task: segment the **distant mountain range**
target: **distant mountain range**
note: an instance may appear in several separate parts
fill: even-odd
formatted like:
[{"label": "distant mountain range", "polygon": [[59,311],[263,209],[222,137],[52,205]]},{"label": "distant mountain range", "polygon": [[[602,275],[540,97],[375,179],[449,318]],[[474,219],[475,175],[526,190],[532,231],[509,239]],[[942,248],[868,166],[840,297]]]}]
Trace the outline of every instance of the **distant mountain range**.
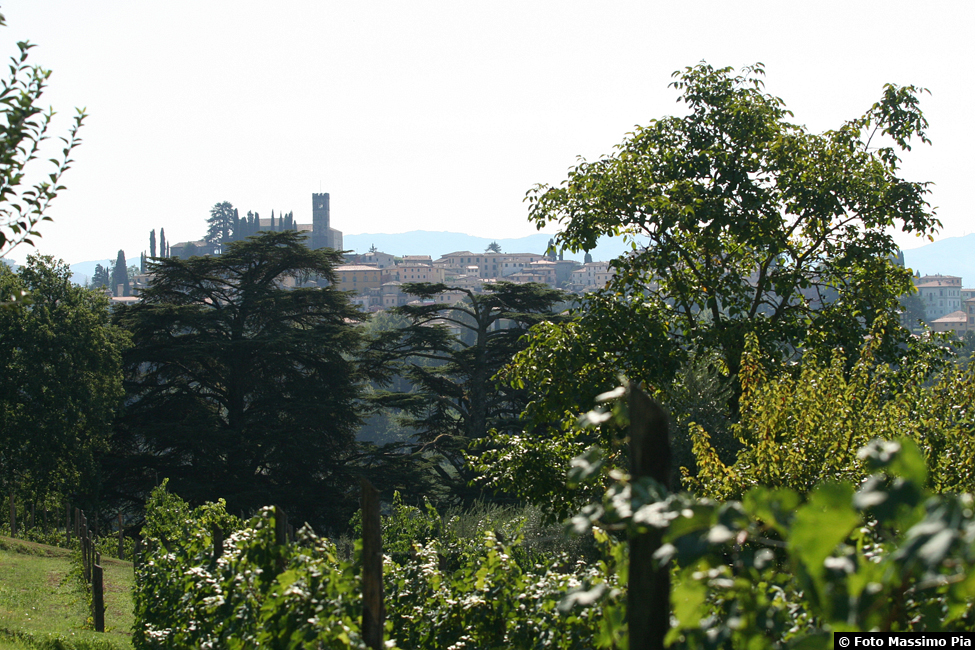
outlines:
[{"label": "distant mountain range", "polygon": [[[365,254],[373,245],[380,251],[399,256],[410,254],[417,255],[429,255],[434,259],[451,252],[468,250],[475,253],[484,251],[495,240],[505,253],[523,252],[544,253],[553,234],[539,233],[520,238],[494,239],[450,232],[413,231],[399,234],[378,233],[374,234],[344,235],[344,248]],[[961,237],[946,238],[918,248],[904,251],[906,265],[922,275],[933,274],[960,276],[965,287],[975,287],[975,233]],[[595,261],[607,261],[619,256],[628,249],[621,237],[601,239],[592,253]],[[108,265],[115,260],[103,259],[72,264],[73,281],[82,284],[93,275],[97,264]],[[582,261],[584,254],[565,253],[565,258]],[[129,258],[126,264],[139,265],[139,258]]]},{"label": "distant mountain range", "polygon": [[[493,239],[449,232],[414,231],[400,234],[374,234],[344,235],[344,248],[365,254],[373,244],[380,251],[399,256],[407,254],[429,255],[434,259],[450,252],[468,250],[474,253],[484,251],[492,241],[497,241],[504,252],[544,252],[554,235],[541,233],[515,239]],[[936,274],[961,276],[966,287],[975,285],[975,233],[961,237],[946,238],[915,249],[904,251],[906,266],[922,274]],[[629,249],[622,237],[600,239],[592,253],[594,261],[608,261],[621,255]],[[574,254],[566,252],[565,258],[583,261],[584,253]]]},{"label": "distant mountain range", "polygon": [[[71,279],[74,284],[85,285],[91,278],[94,274],[96,266],[100,264],[106,268],[115,263],[116,259],[106,259],[81,262],[69,265],[73,275]],[[139,266],[142,260],[138,257],[133,258],[127,258],[126,262],[127,266]]]},{"label": "distant mountain range", "polygon": [[[518,238],[488,238],[450,232],[418,231],[395,234],[378,233],[374,234],[343,235],[343,248],[366,254],[373,245],[380,251],[397,256],[408,255],[430,255],[434,260],[451,252],[468,251],[475,253],[483,252],[492,242],[496,242],[505,253],[544,253],[555,235],[546,233],[540,233]],[[607,261],[619,256],[628,248],[621,237],[599,239],[596,247],[591,251],[594,261]],[[586,253],[572,253],[566,252],[563,258],[583,261]]]},{"label": "distant mountain range", "polygon": [[963,287],[975,287],[975,233],[966,236],[946,238],[918,248],[904,251],[905,265],[922,276],[938,274],[962,277]]}]

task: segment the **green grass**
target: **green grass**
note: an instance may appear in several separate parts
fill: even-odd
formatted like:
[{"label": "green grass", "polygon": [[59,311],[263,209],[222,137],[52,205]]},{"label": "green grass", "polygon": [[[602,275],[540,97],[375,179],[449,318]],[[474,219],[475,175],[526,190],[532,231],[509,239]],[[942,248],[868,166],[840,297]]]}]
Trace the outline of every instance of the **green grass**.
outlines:
[{"label": "green grass", "polygon": [[0,650],[121,650],[131,648],[131,629],[133,622],[132,599],[133,572],[131,563],[103,558],[106,608],[105,620],[107,632],[103,634],[84,629],[89,612],[79,579],[72,572],[76,570],[71,551],[0,536]]}]

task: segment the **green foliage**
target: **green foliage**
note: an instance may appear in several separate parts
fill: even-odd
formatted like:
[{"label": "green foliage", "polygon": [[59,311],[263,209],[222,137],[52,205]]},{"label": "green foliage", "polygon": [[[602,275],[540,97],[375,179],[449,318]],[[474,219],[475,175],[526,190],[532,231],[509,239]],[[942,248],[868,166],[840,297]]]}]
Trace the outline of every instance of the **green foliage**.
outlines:
[{"label": "green foliage", "polygon": [[[222,504],[212,504],[193,510],[162,486],[153,492],[146,511],[146,551],[137,574],[135,647],[140,648],[256,647],[365,648],[360,636],[361,588],[358,564],[339,559],[334,544],[304,528],[293,545],[276,546],[272,510],[266,509],[242,526],[228,518]],[[602,615],[603,605],[588,608],[590,588],[605,594],[604,601],[618,604],[621,594],[609,550],[605,561],[593,565],[561,558],[563,565],[528,564],[529,557],[517,550],[521,542],[515,537],[502,542],[502,534],[487,530],[476,537],[444,542],[443,522],[435,511],[414,509],[396,501],[383,529],[393,552],[384,558],[387,648],[527,647],[580,648],[607,647],[616,620]],[[211,531],[215,520],[228,528],[222,556],[213,558]],[[602,545],[618,550],[618,546],[603,534]],[[563,604],[567,591],[575,595]],[[444,563],[445,552],[455,559]],[[419,538],[406,546],[410,535]]]},{"label": "green foliage", "polygon": [[[609,647],[605,640],[612,636],[613,621],[603,615],[621,596],[615,573],[605,571],[605,565],[576,564],[571,572],[541,565],[526,570],[513,559],[512,546],[500,542],[488,532],[476,557],[455,572],[441,570],[436,543],[416,547],[416,559],[404,565],[386,566],[386,585],[388,616],[398,647],[405,648],[582,648]],[[595,607],[575,607],[575,603],[587,603],[590,589],[611,595]],[[562,597],[572,591],[574,599],[566,601]]]},{"label": "green foliage", "polygon": [[[899,153],[909,149],[912,138],[926,142],[925,121],[917,106],[921,88],[886,86],[882,98],[861,117],[819,135],[793,123],[783,101],[764,92],[761,64],[738,73],[701,64],[676,73],[673,85],[687,109],[686,116],[657,119],[627,135],[612,155],[577,164],[559,186],[540,185],[529,192],[530,218],[539,228],[558,223],[556,249],[589,250],[605,234],[629,237],[634,251],[613,261],[614,278],[605,289],[586,295],[570,322],[536,326],[525,349],[501,375],[506,384],[531,389],[522,432],[503,432],[492,441],[499,449],[481,460],[487,486],[539,503],[552,503],[554,512],[564,516],[573,508],[573,495],[559,493],[567,461],[596,442],[612,453],[614,434],[607,428],[580,430],[575,425],[576,414],[593,408],[593,397],[614,388],[620,374],[646,387],[672,411],[677,424],[676,457],[689,465],[688,440],[692,422],[708,420],[720,458],[729,463],[739,445],[717,421],[738,416],[743,351],[747,337],[754,337],[773,365],[793,358],[798,348],[814,348],[823,356],[838,348],[850,356],[878,320],[886,326],[874,332],[878,358],[894,362],[911,334],[891,317],[901,312],[900,297],[914,292],[910,273],[896,263],[892,228],[929,235],[940,225],[926,201],[928,186],[901,178]],[[727,408],[717,404],[726,394]]]},{"label": "green foliage", "polygon": [[210,215],[207,220],[208,226],[208,231],[204,239],[208,242],[215,243],[225,243],[231,241],[236,233],[235,228],[237,214],[232,204],[225,201],[215,204],[210,210]]},{"label": "green foliage", "polygon": [[[399,375],[411,384],[408,390],[377,392],[372,398],[378,405],[401,410],[403,424],[415,430],[414,452],[435,457],[437,464],[432,466],[452,499],[469,505],[483,496],[480,486],[470,486],[476,475],[470,464],[484,449],[476,444],[484,441],[491,429],[506,431],[520,427],[519,420],[528,398],[525,390],[496,383],[492,378],[523,346],[522,337],[532,325],[557,318],[552,309],[565,298],[563,293],[540,284],[499,283],[485,284],[483,293],[439,284],[420,283],[404,285],[404,291],[427,302],[399,307],[393,313],[409,320],[408,327],[382,329],[374,336],[367,359],[372,366],[386,369],[386,382]],[[449,291],[459,292],[467,296],[455,305],[436,301]]]},{"label": "green foliage", "polygon": [[112,268],[111,275],[111,284],[109,288],[116,297],[128,296],[130,292],[129,276],[124,251],[119,250],[117,256],[116,261]]},{"label": "green foliage", "polygon": [[[394,492],[389,515],[382,516],[383,551],[394,561],[401,564],[410,560],[415,556],[414,546],[436,542],[441,568],[453,571],[475,558],[480,553],[485,536],[490,535],[505,544],[510,544],[513,558],[524,569],[533,569],[538,564],[547,565],[558,563],[568,565],[578,560],[594,560],[597,554],[588,538],[568,538],[562,534],[561,525],[547,522],[541,509],[536,506],[504,506],[489,502],[478,502],[466,509],[450,508],[441,515],[426,499],[421,507],[405,504],[398,492]],[[361,537],[361,517],[358,511],[352,518],[351,535]],[[347,541],[339,539],[338,546],[351,546]]]},{"label": "green foliage", "polygon": [[927,477],[924,457],[913,441],[905,438],[896,442],[874,441],[859,451],[859,459],[871,476],[857,487],[846,481],[824,480],[805,495],[788,488],[754,487],[739,501],[721,502],[695,499],[685,494],[666,494],[646,479],[632,482],[625,476],[608,490],[602,502],[589,507],[572,522],[580,530],[596,524],[632,533],[661,530],[664,542],[653,558],[673,567],[672,605],[675,622],[667,642],[689,648],[750,647],[827,647],[831,632],[967,630],[975,623],[975,580],[972,576],[975,548],[970,542],[975,531],[975,502],[970,494],[935,495],[924,487]]},{"label": "green foliage", "polygon": [[[26,173],[37,171],[31,163],[41,154],[54,113],[52,109],[45,110],[38,105],[51,73],[42,67],[28,64],[29,50],[35,46],[26,41],[17,42],[19,55],[12,57],[8,77],[0,81],[0,168],[0,258],[20,243],[34,244],[32,239],[41,235],[36,229],[40,222],[52,220],[44,213],[59,192],[65,189],[60,183],[62,176],[72,165],[71,153],[81,142],[78,133],[87,114],[78,109],[66,138],[62,136],[63,147],[58,157],[49,159],[54,169],[43,180],[29,187],[21,187]],[[0,14],[0,26],[5,26],[5,19]]]},{"label": "green foliage", "polygon": [[0,294],[30,293],[31,303],[0,310],[0,480],[5,494],[14,489],[27,500],[42,504],[49,496],[73,494],[79,500],[92,497],[97,490],[96,456],[107,447],[106,433],[122,397],[121,355],[129,340],[125,333],[109,324],[108,302],[101,293],[74,286],[70,281],[71,271],[65,264],[50,257],[32,256],[16,275],[0,265]]},{"label": "green foliage", "polygon": [[674,427],[672,477],[679,477],[679,466],[694,467],[690,433],[693,422],[709,424],[723,459],[731,459],[738,445],[728,430],[733,388],[721,355],[710,350],[673,354],[665,325],[638,305],[633,310],[623,301],[608,295],[589,295],[572,320],[560,323],[544,323],[531,329],[526,346],[499,375],[501,381],[529,391],[531,397],[521,418],[522,429],[515,432],[502,431],[491,434],[492,449],[481,457],[478,468],[487,489],[502,491],[544,506],[557,520],[568,517],[583,503],[593,497],[586,486],[565,489],[566,472],[572,459],[594,444],[608,450],[613,467],[621,457],[624,434],[614,421],[586,422],[580,428],[578,413],[595,407],[600,395],[608,394],[619,385],[620,375],[644,380],[655,397],[673,414]]},{"label": "green foliage", "polygon": [[[850,345],[860,340],[877,317],[898,310],[897,298],[911,290],[910,272],[890,262],[896,251],[890,228],[928,235],[939,224],[926,201],[927,185],[900,178],[898,152],[910,149],[911,138],[927,142],[925,120],[918,107],[919,87],[885,86],[883,97],[862,116],[824,134],[813,134],[787,120],[792,118],[783,101],[764,92],[761,64],[737,72],[702,64],[675,73],[673,85],[688,108],[686,116],[661,118],[629,134],[613,155],[579,163],[559,187],[539,186],[529,192],[530,218],[540,228],[554,222],[562,225],[555,246],[576,250],[593,248],[599,236],[621,234],[634,241],[634,253],[614,260],[615,277],[605,292],[624,297],[655,314],[654,320],[664,323],[674,343],[684,349],[720,349],[731,375],[737,374],[745,334],[753,334],[770,353],[788,356],[792,347],[817,335],[823,345]],[[884,332],[886,354],[892,353],[906,333],[894,327]],[[878,148],[872,144],[873,136],[884,137]]]},{"label": "green foliage", "polygon": [[926,319],[926,309],[916,290],[906,295],[901,297],[901,321],[903,326],[915,332],[923,332]]},{"label": "green foliage", "polygon": [[742,446],[733,461],[719,459],[704,428],[695,425],[692,430],[697,467],[697,476],[687,475],[686,484],[699,494],[719,499],[740,498],[749,488],[760,485],[772,488],[787,487],[804,494],[825,481],[843,479],[857,483],[869,474],[856,452],[876,437],[888,439],[908,437],[921,448],[929,470],[928,485],[938,492],[975,492],[975,444],[972,439],[975,432],[975,378],[970,367],[966,371],[946,361],[945,349],[917,341],[896,367],[879,360],[880,337],[869,337],[848,373],[849,361],[840,349],[823,359],[815,350],[806,351],[798,365],[771,371],[765,367],[756,337],[748,337],[741,372],[742,395],[740,402],[741,421],[731,428]]},{"label": "green foliage", "polygon": [[116,309],[116,322],[131,332],[134,345],[126,354],[127,405],[113,432],[113,453],[103,464],[117,492],[109,496],[138,504],[161,477],[170,477],[172,489],[195,504],[224,497],[233,512],[252,511],[271,501],[287,509],[297,521],[321,526],[345,523],[352,506],[346,488],[357,452],[354,435],[360,423],[357,401],[365,375],[354,361],[361,339],[354,324],[360,316],[346,294],[331,287],[299,286],[313,276],[334,282],[333,267],[341,257],[332,250],[308,250],[298,232],[264,233],[229,245],[221,256],[185,259],[165,258],[151,264],[152,279],[137,305]]},{"label": "green foliage", "polygon": [[113,275],[113,266],[111,263],[108,268],[105,267],[97,263],[92,277],[87,286],[90,289],[98,289],[104,287],[110,287]]},{"label": "green foliage", "polygon": [[0,538],[0,565],[2,572],[0,583],[0,647],[42,650],[119,650],[132,647],[128,639],[131,622],[131,602],[128,594],[132,581],[125,576],[126,570],[131,577],[131,567],[106,565],[107,604],[106,633],[90,632],[84,625],[90,610],[81,578],[80,561],[76,563],[70,552],[41,545]]},{"label": "green foliage", "polygon": [[[51,529],[45,530],[39,527],[28,527],[18,526],[17,539],[47,546],[76,550],[80,547],[77,537],[72,537],[69,542],[68,537],[62,529]],[[99,536],[95,538],[95,546],[98,553],[103,557],[130,560],[133,556],[134,546],[134,539],[128,536],[123,539],[123,557],[119,558],[118,539],[117,534]],[[9,535],[9,524],[4,523],[0,525],[0,534]],[[37,547],[32,547],[24,546],[24,548],[31,548],[40,554],[45,552]]]}]

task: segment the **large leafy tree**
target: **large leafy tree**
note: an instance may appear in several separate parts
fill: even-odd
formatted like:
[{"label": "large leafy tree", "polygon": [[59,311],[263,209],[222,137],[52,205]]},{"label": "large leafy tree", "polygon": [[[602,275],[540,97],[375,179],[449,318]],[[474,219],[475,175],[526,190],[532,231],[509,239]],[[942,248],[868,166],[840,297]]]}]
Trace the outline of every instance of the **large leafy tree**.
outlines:
[{"label": "large leafy tree", "polygon": [[92,277],[88,285],[88,289],[97,289],[110,286],[112,277],[111,263],[108,268],[107,268],[97,263]]},{"label": "large leafy tree", "polygon": [[476,456],[483,450],[471,443],[483,442],[491,429],[509,430],[515,426],[527,400],[527,391],[495,382],[493,377],[523,346],[522,338],[532,325],[558,317],[552,310],[565,299],[565,294],[542,284],[519,284],[499,282],[484,285],[482,292],[440,284],[421,283],[405,284],[403,290],[419,299],[416,303],[396,308],[395,313],[409,320],[407,327],[383,331],[373,342],[371,350],[375,364],[406,379],[411,386],[411,390],[379,394],[378,403],[402,410],[404,424],[415,431],[416,450],[436,456],[440,462],[434,467],[453,498],[467,503],[481,496],[483,488],[469,484],[477,476],[469,461],[470,454]]},{"label": "large leafy tree", "polygon": [[282,506],[292,517],[319,525],[341,525],[348,519],[349,461],[355,454],[355,433],[360,421],[357,404],[362,382],[352,357],[358,349],[359,335],[354,323],[361,317],[345,293],[330,287],[299,286],[311,276],[334,282],[333,268],[341,257],[330,250],[312,251],[301,243],[301,236],[293,231],[265,234],[229,244],[223,255],[185,259],[165,258],[151,264],[152,279],[139,304],[118,310],[117,322],[131,332],[134,345],[125,358],[127,405],[114,439],[119,493],[138,502],[158,480],[169,477],[171,489],[194,503],[225,497],[232,512],[249,511],[272,502]]},{"label": "large leafy tree", "polygon": [[67,265],[52,258],[32,255],[15,275],[0,263],[0,291],[5,295],[28,293],[28,302],[0,309],[0,481],[8,488],[15,485],[24,496],[42,501],[47,496],[71,494],[77,498],[95,498],[98,478],[96,457],[106,450],[108,434],[115,409],[121,405],[122,393],[121,355],[128,339],[123,332],[109,324],[108,299],[101,292],[88,290],[70,283],[71,272]]},{"label": "large leafy tree", "polygon": [[[910,149],[913,138],[926,143],[926,121],[918,106],[919,87],[887,85],[880,100],[862,116],[819,135],[793,123],[783,101],[764,92],[761,64],[739,73],[702,64],[675,73],[674,87],[687,108],[686,116],[660,118],[628,135],[613,154],[592,162],[582,161],[559,187],[540,185],[529,192],[530,218],[539,228],[557,222],[556,248],[592,249],[600,236],[623,234],[638,244],[634,253],[615,260],[616,277],[605,293],[652,311],[651,317],[665,324],[675,350],[720,349],[732,376],[737,373],[746,334],[754,333],[762,347],[786,355],[809,340],[855,349],[877,317],[898,310],[898,297],[912,290],[910,274],[890,261],[896,257],[893,228],[928,236],[939,224],[926,200],[927,185],[901,178],[899,153]],[[902,340],[905,332],[886,332],[889,352]]]},{"label": "large leafy tree", "polygon": [[225,201],[215,204],[210,210],[210,215],[207,220],[208,226],[208,231],[205,237],[206,242],[216,243],[220,242],[225,243],[231,241],[234,234],[236,211],[231,203]]},{"label": "large leafy tree", "polygon": [[[608,448],[617,447],[612,427],[575,428],[576,414],[590,409],[597,394],[616,386],[618,373],[643,382],[672,410],[680,433],[691,419],[701,422],[701,405],[713,403],[712,414],[736,417],[741,389],[739,378],[744,341],[753,336],[769,364],[796,357],[798,349],[845,349],[851,355],[869,334],[880,337],[876,347],[879,358],[893,359],[910,335],[892,316],[900,310],[900,297],[913,291],[910,273],[897,264],[893,228],[928,236],[939,224],[926,200],[927,185],[902,179],[899,156],[916,140],[927,142],[917,87],[885,86],[881,99],[862,116],[819,135],[793,123],[783,101],[764,92],[761,65],[739,72],[701,64],[676,73],[673,85],[687,109],[685,116],[659,118],[629,134],[613,153],[595,161],[581,161],[559,186],[540,185],[529,192],[530,218],[539,228],[558,223],[555,248],[590,250],[603,235],[624,235],[633,242],[633,251],[613,261],[615,276],[606,288],[589,295],[571,322],[535,327],[527,347],[506,372],[505,381],[531,387],[534,396],[525,415],[527,434],[495,439],[505,450],[483,459],[490,484],[542,502],[562,499],[559,484],[569,460],[595,441]],[[703,400],[687,392],[691,384],[712,385],[711,396]],[[732,455],[736,445],[728,438],[721,449]],[[726,381],[730,390],[723,406],[718,400]],[[676,440],[678,449],[690,449],[686,438]]]},{"label": "large leafy tree", "polygon": [[[71,153],[81,142],[78,134],[86,115],[83,110],[78,110],[67,136],[62,138],[63,146],[59,157],[50,159],[53,166],[44,179],[31,186],[22,186],[24,174],[36,167],[31,164],[41,153],[54,112],[50,109],[45,110],[39,104],[51,72],[41,67],[28,63],[29,50],[34,46],[26,41],[18,42],[19,55],[12,57],[8,77],[0,80],[0,257],[20,243],[32,244],[32,238],[40,235],[36,228],[40,222],[52,220],[45,213],[50,203],[63,188],[59,180],[72,164]],[[5,26],[4,16],[0,15],[0,26]]]}]

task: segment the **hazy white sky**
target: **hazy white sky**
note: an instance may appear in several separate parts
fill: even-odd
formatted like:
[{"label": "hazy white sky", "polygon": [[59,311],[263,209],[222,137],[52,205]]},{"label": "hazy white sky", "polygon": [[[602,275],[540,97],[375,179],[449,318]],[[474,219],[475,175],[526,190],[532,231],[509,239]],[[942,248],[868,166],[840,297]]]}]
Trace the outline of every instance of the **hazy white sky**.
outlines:
[{"label": "hazy white sky", "polygon": [[[91,113],[63,193],[50,212],[56,222],[44,225],[38,250],[73,262],[112,257],[122,247],[130,258],[147,249],[149,230],[164,227],[170,242],[200,237],[211,205],[227,199],[244,212],[293,211],[300,222],[310,221],[312,191],[330,192],[333,226],[347,233],[449,230],[490,237],[514,237],[533,233],[522,198],[536,182],[560,182],[578,154],[592,159],[609,152],[633,126],[681,110],[669,85],[671,72],[705,59],[715,66],[765,63],[768,90],[784,99],[799,122],[819,132],[860,114],[879,98],[884,82],[923,85],[933,93],[922,101],[934,146],[917,146],[904,163],[908,178],[936,182],[931,200],[944,224],[940,237],[959,236],[974,230],[969,189],[975,143],[972,126],[975,2],[844,1],[840,2],[706,1],[404,1],[93,0],[9,0],[1,4],[8,26],[0,29],[0,55],[13,55],[17,39],[37,43],[30,60],[54,70],[45,101],[61,113],[54,133],[66,132],[73,106],[84,106]],[[901,246],[911,248],[926,242],[900,237]],[[31,250],[21,246],[11,257],[21,261]]]}]

